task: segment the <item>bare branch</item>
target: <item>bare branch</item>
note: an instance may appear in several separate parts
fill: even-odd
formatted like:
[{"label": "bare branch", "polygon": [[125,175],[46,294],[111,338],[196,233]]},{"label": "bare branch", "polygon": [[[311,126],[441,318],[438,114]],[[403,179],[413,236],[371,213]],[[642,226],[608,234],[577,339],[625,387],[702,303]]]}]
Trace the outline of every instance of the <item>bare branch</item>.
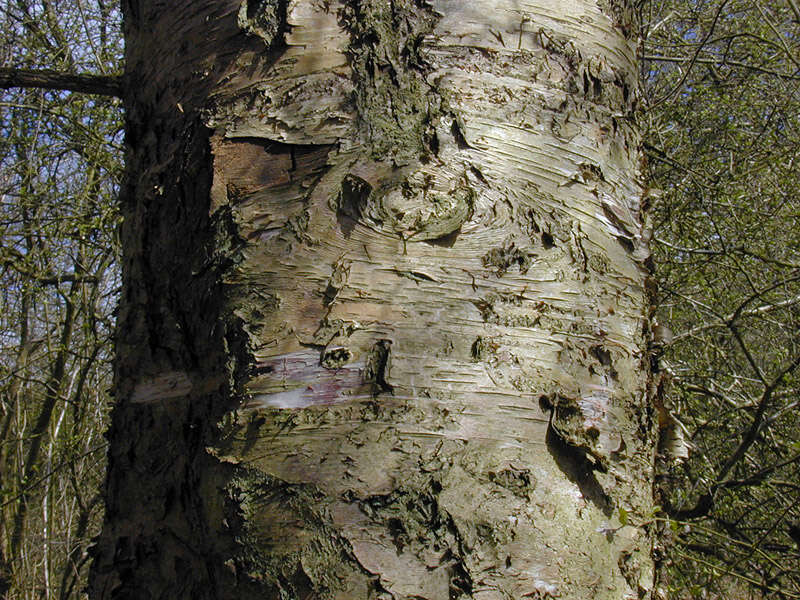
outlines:
[{"label": "bare branch", "polygon": [[795,0],[788,0],[788,3],[794,14],[797,21],[800,22],[800,9],[797,4]]},{"label": "bare branch", "polygon": [[121,98],[123,93],[123,81],[121,76],[113,76],[82,74],[71,74],[46,69],[36,70],[5,68],[0,68],[0,89],[7,89],[17,87],[72,91],[73,92],[102,95]]},{"label": "bare branch", "polygon": [[[707,64],[719,67],[736,67],[774,76],[788,80],[795,80],[800,79],[800,75],[768,69],[760,66],[739,61],[727,59],[705,58],[697,58],[693,62],[699,64]],[[644,61],[679,63],[688,63],[692,62],[691,57],[648,54],[640,56]]]},{"label": "bare branch", "polygon": [[755,441],[758,433],[763,425],[763,418],[772,398],[773,393],[782,380],[784,376],[796,370],[800,365],[800,354],[794,360],[779,373],[773,379],[766,387],[758,406],[750,428],[743,437],[739,445],[719,471],[717,475],[717,482],[714,487],[716,488],[725,483],[726,478],[732,467],[736,465]]},{"label": "bare branch", "polygon": [[[790,307],[800,303],[800,294],[779,302],[767,304],[748,310],[740,312],[738,318],[745,317],[759,316],[777,310]],[[733,320],[735,315],[733,313],[724,319],[725,322],[700,325],[680,334],[674,336],[670,344],[673,344],[679,341],[696,335],[704,331],[720,328],[726,328],[728,321]]]},{"label": "bare branch", "polygon": [[712,35],[722,12],[728,0],[723,0],[716,12],[708,32],[698,46],[695,52],[688,63],[688,67],[682,76],[680,80],[669,93],[651,103],[648,108],[650,111],[663,102],[672,98],[683,86],[696,61],[700,58],[700,53]]}]

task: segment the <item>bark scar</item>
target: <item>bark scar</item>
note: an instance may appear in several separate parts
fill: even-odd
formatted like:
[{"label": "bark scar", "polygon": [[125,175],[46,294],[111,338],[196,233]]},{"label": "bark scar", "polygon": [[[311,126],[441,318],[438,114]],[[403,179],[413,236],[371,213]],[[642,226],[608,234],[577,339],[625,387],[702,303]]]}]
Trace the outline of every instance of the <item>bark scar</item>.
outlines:
[{"label": "bark scar", "polygon": [[549,411],[548,434],[548,440],[560,445],[565,453],[585,464],[590,471],[608,472],[607,458],[600,453],[595,447],[594,441],[598,433],[596,429],[577,426],[575,417],[581,415],[580,407],[572,400],[556,395],[540,397],[540,405],[543,410]]},{"label": "bark scar", "polygon": [[384,392],[393,393],[394,388],[387,380],[391,366],[390,356],[392,341],[388,339],[380,339],[374,344],[367,360],[367,364],[365,372],[365,380],[370,381],[374,383],[374,396]]}]

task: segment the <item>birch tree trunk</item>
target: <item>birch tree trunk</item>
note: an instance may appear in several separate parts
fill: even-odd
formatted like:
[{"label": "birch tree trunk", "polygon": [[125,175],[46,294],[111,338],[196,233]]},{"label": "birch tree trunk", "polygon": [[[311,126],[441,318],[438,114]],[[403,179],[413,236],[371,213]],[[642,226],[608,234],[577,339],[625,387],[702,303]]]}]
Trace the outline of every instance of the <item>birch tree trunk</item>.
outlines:
[{"label": "birch tree trunk", "polygon": [[652,480],[657,428],[649,396],[647,242],[638,135],[634,120],[638,92],[633,15],[622,0],[302,0],[126,1],[128,178],[123,191],[125,257],[105,528],[96,548],[90,589],[93,598],[503,599],[514,598],[624,599],[654,597]]}]

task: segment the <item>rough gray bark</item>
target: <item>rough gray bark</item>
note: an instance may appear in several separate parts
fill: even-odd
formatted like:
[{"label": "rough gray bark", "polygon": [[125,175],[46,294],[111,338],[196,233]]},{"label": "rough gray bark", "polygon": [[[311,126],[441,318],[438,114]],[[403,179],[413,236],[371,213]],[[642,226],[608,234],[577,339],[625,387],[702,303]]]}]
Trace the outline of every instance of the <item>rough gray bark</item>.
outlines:
[{"label": "rough gray bark", "polygon": [[125,260],[105,528],[96,548],[91,587],[92,598],[475,598],[651,598],[654,592],[652,479],[657,427],[648,392],[647,232],[634,113],[638,94],[632,19],[623,2],[534,0],[340,0],[152,2],[125,2],[128,92],[128,178],[123,192]]}]

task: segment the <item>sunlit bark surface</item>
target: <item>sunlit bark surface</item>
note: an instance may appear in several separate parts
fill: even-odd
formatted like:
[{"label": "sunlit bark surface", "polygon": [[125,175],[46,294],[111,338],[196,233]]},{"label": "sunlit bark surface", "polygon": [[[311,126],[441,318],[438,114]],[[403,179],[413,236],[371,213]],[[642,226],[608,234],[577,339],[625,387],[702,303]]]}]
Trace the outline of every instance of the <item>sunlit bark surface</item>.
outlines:
[{"label": "sunlit bark surface", "polygon": [[634,113],[638,94],[632,19],[620,2],[525,0],[226,1],[161,3],[129,0],[126,7],[129,173],[124,193],[126,257],[106,524],[93,569],[94,598],[318,598],[357,599],[650,598],[654,593],[651,518],[655,426],[648,398],[647,240]]}]

